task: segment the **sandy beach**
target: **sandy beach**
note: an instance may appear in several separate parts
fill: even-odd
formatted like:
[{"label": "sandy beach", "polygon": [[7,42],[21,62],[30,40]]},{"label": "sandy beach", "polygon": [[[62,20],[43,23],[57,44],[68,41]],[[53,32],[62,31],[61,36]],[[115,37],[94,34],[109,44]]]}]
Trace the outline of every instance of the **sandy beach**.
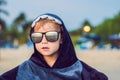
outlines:
[{"label": "sandy beach", "polygon": [[[109,78],[109,80],[120,80],[120,68],[119,70],[120,66],[120,50],[100,50],[94,49],[96,50],[76,50],[77,57],[81,60],[98,70],[106,74]],[[33,49],[31,48],[25,47],[27,46],[23,46],[17,49],[0,49],[0,74],[1,74],[15,67],[23,62],[28,59],[29,59],[29,58],[33,52]]]}]

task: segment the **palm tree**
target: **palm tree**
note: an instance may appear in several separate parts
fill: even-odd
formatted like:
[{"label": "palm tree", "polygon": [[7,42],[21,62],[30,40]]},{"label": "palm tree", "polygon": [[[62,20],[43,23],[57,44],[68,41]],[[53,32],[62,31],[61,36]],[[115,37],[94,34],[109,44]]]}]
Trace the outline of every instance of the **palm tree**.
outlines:
[{"label": "palm tree", "polygon": [[[2,42],[2,39],[5,40],[5,35],[4,37],[6,30],[6,25],[5,20],[0,17],[0,37]],[[0,14],[8,15],[8,12],[1,8],[2,5],[6,5],[8,3],[4,0],[0,0]],[[0,42],[2,44],[0,46],[4,43]]]},{"label": "palm tree", "polygon": [[[8,3],[4,0],[0,0],[0,14],[8,15],[8,12],[1,8],[2,5],[6,5]],[[5,27],[5,23],[4,18],[3,20],[0,16],[0,23],[3,27],[4,30],[6,26]]]},{"label": "palm tree", "polygon": [[[18,15],[20,16],[17,16],[14,20],[12,24],[13,24],[11,27],[12,32],[11,30],[12,34],[11,32],[13,40],[16,39],[18,39],[20,44],[23,44],[27,42],[28,41],[27,36],[28,38],[28,31],[30,27],[31,23],[31,21],[27,21],[26,18],[26,16],[23,12]],[[24,38],[23,39],[23,37],[24,37]]]},{"label": "palm tree", "polygon": [[[8,12],[1,8],[2,5],[6,5],[8,3],[4,0],[0,0],[0,14],[7,15],[8,17]],[[6,24],[4,18],[3,20],[1,16],[0,19],[0,24],[1,26],[0,31],[4,32],[5,29],[6,31]]]},{"label": "palm tree", "polygon": [[[8,3],[4,0],[0,0],[0,6],[5,5]],[[0,13],[2,13],[6,15],[8,15],[8,12],[0,8]]]},{"label": "palm tree", "polygon": [[[2,33],[6,31],[2,31],[6,29],[5,21],[0,17],[0,39],[1,37],[0,42],[0,48],[3,44],[4,40],[1,40],[5,38],[3,36]],[[2,5],[6,5],[6,1],[4,0],[0,0],[0,15],[2,13],[6,15],[8,15],[7,11],[6,11],[2,9],[1,8]],[[1,52],[0,54],[0,60],[1,58]],[[3,37],[3,38],[2,39],[2,37]]]}]

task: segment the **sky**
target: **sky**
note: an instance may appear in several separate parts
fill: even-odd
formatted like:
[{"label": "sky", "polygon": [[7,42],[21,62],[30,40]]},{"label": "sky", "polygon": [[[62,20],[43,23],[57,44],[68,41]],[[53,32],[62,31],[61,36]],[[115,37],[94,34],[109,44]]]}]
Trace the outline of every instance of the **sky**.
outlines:
[{"label": "sky", "polygon": [[7,23],[9,24],[22,12],[24,12],[26,14],[27,20],[33,20],[38,16],[41,14],[46,13],[53,13],[61,17],[65,24],[68,30],[75,30],[79,28],[83,24],[84,20],[89,20],[91,24],[91,25],[95,26],[101,23],[107,18],[113,18],[119,11],[120,13],[120,0],[5,0],[7,1],[7,5],[5,6],[4,7],[5,10],[9,12],[9,16],[3,16]]}]

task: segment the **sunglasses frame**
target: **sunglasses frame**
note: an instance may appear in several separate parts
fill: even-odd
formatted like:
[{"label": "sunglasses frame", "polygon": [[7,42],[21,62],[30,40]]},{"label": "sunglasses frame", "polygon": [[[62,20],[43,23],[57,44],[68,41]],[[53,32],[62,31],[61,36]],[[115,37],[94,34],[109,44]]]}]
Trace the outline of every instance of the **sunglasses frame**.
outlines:
[{"label": "sunglasses frame", "polygon": [[[59,33],[61,32],[55,31],[49,31],[45,32],[35,32],[31,33],[30,37],[31,37],[32,42],[36,43],[40,43],[42,41],[44,34],[46,39],[48,42],[56,42],[59,38]],[[49,32],[56,32],[57,34],[57,39],[52,41],[53,40],[50,41],[47,36],[47,35],[45,34]],[[34,33],[41,33],[42,35],[40,41],[36,41],[36,42],[33,40],[32,35]]]}]

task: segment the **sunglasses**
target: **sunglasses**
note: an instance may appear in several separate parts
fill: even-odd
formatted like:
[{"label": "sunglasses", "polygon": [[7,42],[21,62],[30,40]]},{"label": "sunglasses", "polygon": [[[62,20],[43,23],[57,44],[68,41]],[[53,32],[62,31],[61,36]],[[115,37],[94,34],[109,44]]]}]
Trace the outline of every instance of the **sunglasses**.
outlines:
[{"label": "sunglasses", "polygon": [[53,31],[49,31],[47,32],[43,32],[45,33],[39,32],[33,32],[31,35],[32,42],[37,43],[41,42],[43,38],[43,35],[45,35],[46,40],[50,42],[54,42],[58,40],[59,36],[59,33],[61,32]]}]

